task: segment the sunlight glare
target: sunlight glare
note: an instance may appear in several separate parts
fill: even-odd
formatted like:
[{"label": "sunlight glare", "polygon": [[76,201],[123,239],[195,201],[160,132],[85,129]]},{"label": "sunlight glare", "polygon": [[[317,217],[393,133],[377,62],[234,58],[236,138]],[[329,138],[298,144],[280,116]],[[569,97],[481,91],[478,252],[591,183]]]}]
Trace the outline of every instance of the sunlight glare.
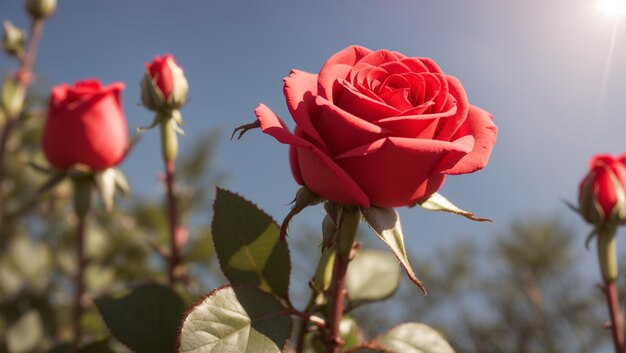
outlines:
[{"label": "sunlight glare", "polygon": [[626,0],[599,0],[598,3],[598,7],[600,11],[609,16],[618,17],[622,16],[626,14]]}]

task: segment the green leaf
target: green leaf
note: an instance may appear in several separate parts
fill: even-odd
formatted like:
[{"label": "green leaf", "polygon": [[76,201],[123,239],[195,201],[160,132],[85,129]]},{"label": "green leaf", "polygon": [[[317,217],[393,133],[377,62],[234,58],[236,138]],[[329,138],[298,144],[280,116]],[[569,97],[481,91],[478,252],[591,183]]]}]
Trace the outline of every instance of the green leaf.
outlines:
[{"label": "green leaf", "polygon": [[452,203],[448,200],[442,195],[438,193],[434,193],[431,197],[424,201],[418,204],[422,208],[433,211],[441,211],[455,214],[463,216],[471,220],[479,222],[492,222],[492,220],[485,218],[477,217],[474,213],[463,210],[459,208]]},{"label": "green leaf", "polygon": [[270,294],[253,287],[241,286],[225,286],[212,291],[193,305],[182,322],[179,335],[180,340],[179,352],[184,353],[190,352],[214,353],[280,353],[291,335],[292,321],[286,309]]},{"label": "green leaf", "polygon": [[387,252],[376,250],[362,250],[349,264],[346,280],[346,286],[352,307],[364,302],[383,300],[391,296],[398,289],[400,282],[400,268],[395,257]]},{"label": "green leaf", "polygon": [[259,209],[255,205],[236,194],[217,187],[216,197],[214,205],[214,217],[212,225],[212,232],[216,251],[222,271],[229,281],[234,284],[250,284],[283,298],[288,299],[289,274],[291,266],[286,242],[280,239],[278,225],[273,219]]},{"label": "green leaf", "polygon": [[437,331],[426,325],[419,323],[404,323],[380,335],[373,340],[374,344],[382,346],[387,351],[400,353],[454,353],[454,351],[448,343]]},{"label": "green leaf", "polygon": [[34,350],[38,347],[44,336],[43,325],[41,318],[38,312],[34,310],[29,310],[23,315],[13,324],[9,326],[6,332],[6,344],[9,353],[21,353],[30,352]]},{"label": "green leaf", "polygon": [[185,305],[176,293],[168,287],[157,284],[147,284],[134,289],[130,294],[101,296],[95,300],[96,305],[112,334],[121,342],[137,353],[164,352],[174,352],[176,347],[177,326],[185,309]]},{"label": "green leaf", "polygon": [[403,266],[410,280],[415,284],[426,294],[426,291],[422,283],[415,274],[409,262],[404,243],[402,230],[399,216],[394,208],[383,208],[372,207],[361,209],[362,214],[370,227],[379,238],[386,244]]}]

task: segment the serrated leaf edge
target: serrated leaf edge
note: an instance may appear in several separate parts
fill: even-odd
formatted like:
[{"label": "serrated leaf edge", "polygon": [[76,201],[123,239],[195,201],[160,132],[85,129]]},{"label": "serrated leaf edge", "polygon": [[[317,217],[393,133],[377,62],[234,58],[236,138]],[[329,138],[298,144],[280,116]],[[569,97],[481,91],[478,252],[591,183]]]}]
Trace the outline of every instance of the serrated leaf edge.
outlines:
[{"label": "serrated leaf edge", "polygon": [[[241,195],[240,194],[218,186],[216,186],[216,191],[215,198],[212,205],[213,213],[213,217],[211,223],[211,236],[213,239],[214,248],[215,246],[215,231],[213,225],[213,221],[215,217],[215,209],[217,201],[217,196],[220,191],[225,192],[240,198],[254,207],[262,214],[268,218],[280,230],[280,225],[276,221],[276,220],[256,204]],[[289,247],[287,244],[287,240],[286,237],[281,237],[279,241],[283,243],[287,251],[289,267],[289,275],[287,281],[287,298],[278,297],[285,300],[290,303],[290,298],[288,297],[289,291],[291,284],[291,274],[292,270],[291,255]],[[221,270],[222,264],[226,262],[217,250],[215,251]],[[250,285],[245,283],[232,283],[232,285]],[[264,290],[258,288],[262,291]]]},{"label": "serrated leaf edge", "polygon": [[[255,286],[247,284],[227,284],[219,287],[215,288],[199,298],[190,305],[188,307],[186,311],[184,312],[178,325],[177,338],[176,353],[181,353],[182,336],[182,332],[183,326],[188,317],[193,311],[197,307],[203,303],[206,300],[221,290],[229,288],[249,288],[257,290],[260,294],[266,295],[274,299],[281,305],[284,307],[283,303],[281,303],[278,297],[271,293],[265,291]],[[288,337],[282,350],[284,351],[289,344],[290,338]],[[293,331],[293,320],[289,320],[290,326],[289,331]],[[287,311],[285,311],[286,316],[291,317]]]}]

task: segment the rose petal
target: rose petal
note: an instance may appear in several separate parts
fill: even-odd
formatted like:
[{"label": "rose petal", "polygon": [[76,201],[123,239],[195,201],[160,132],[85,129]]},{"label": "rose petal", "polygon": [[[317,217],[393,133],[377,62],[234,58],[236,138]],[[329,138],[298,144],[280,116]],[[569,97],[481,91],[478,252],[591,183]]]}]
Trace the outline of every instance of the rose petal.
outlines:
[{"label": "rose petal", "polygon": [[340,154],[357,146],[368,143],[387,135],[390,131],[373,124],[334,105],[321,97],[318,97],[316,103],[321,107],[320,114],[315,124],[317,130],[320,134],[325,142],[332,156]]},{"label": "rose petal", "polygon": [[407,152],[412,152],[420,155],[424,153],[439,154],[453,152],[457,152],[465,154],[469,153],[472,149],[474,144],[472,136],[467,136],[454,142],[424,139],[404,138],[395,136],[382,138],[367,144],[362,145],[344,153],[334,158],[336,161],[344,158],[365,156],[379,151],[384,145],[392,145]]},{"label": "rose petal", "polygon": [[408,57],[410,58],[404,58],[399,62],[401,62],[405,65],[410,68],[411,72],[418,73],[424,72],[428,72],[429,70],[428,68],[420,59],[416,58]]},{"label": "rose petal", "polygon": [[487,112],[470,104],[468,116],[464,123],[460,127],[453,138],[459,138],[465,136],[473,136],[475,142],[471,152],[458,161],[454,166],[448,167],[442,164],[440,172],[446,174],[458,174],[471,173],[483,168],[487,163],[496,140],[497,132],[497,128],[493,122],[493,117]]},{"label": "rose petal", "polygon": [[[304,180],[301,173],[298,161],[297,150],[296,146],[290,144],[289,149],[289,155],[291,170],[294,178],[298,184],[303,185],[304,185]],[[297,134],[297,130],[296,128],[296,132]]]},{"label": "rose petal", "polygon": [[325,198],[339,203],[369,207],[370,203],[366,195],[350,176],[325,154],[312,144],[301,137],[291,133],[282,122],[267,106],[260,104],[254,111],[261,125],[263,132],[273,137],[282,143],[291,145],[296,152],[292,152],[292,162],[297,162],[297,167],[291,166],[297,181],[299,171],[300,180],[315,193]]},{"label": "rose petal", "polygon": [[333,103],[342,109],[362,119],[369,121],[375,121],[379,119],[397,115],[401,111],[383,102],[374,99],[360,92],[348,82],[344,80],[339,80],[338,83],[341,87],[338,91],[340,91],[336,99]]},{"label": "rose petal", "polygon": [[398,119],[396,120],[392,120],[380,121],[376,123],[378,125],[392,131],[394,136],[409,138],[430,139],[432,140],[437,130],[438,123],[438,119]]},{"label": "rose petal", "polygon": [[387,62],[380,65],[379,67],[387,71],[390,75],[395,74],[401,74],[411,72],[411,68],[399,61],[393,61],[391,62]]},{"label": "rose petal", "polygon": [[368,90],[372,90],[372,84],[374,81],[378,81],[378,85],[388,73],[387,71],[379,67],[372,66],[368,64],[357,64],[351,71],[348,76],[348,81],[357,88],[360,84],[361,85],[368,88]]},{"label": "rose petal", "polygon": [[410,90],[409,88],[404,88],[400,89],[396,89],[384,94],[380,97],[386,101],[389,105],[401,111],[405,111],[413,108],[413,106],[409,100]]},{"label": "rose petal", "polygon": [[469,110],[469,103],[464,89],[458,79],[451,76],[447,76],[447,88],[450,94],[456,101],[456,106],[457,108],[455,116],[441,121],[441,125],[439,128],[439,132],[436,137],[438,140],[451,140],[457,131],[464,123]]},{"label": "rose petal", "polygon": [[[444,118],[449,118],[457,115],[457,105],[451,105],[448,110],[439,112],[438,113],[420,114],[419,113],[424,108],[422,107],[416,107],[410,110],[406,111],[409,115],[400,115],[381,119],[375,122],[378,123],[376,124],[394,121],[398,121],[407,120],[407,121],[414,120],[426,120]],[[411,114],[417,112],[418,114]],[[443,124],[443,122],[440,123]]]},{"label": "rose petal", "polygon": [[289,111],[298,127],[314,140],[317,147],[325,151],[325,145],[321,137],[315,129],[311,121],[311,117],[318,115],[319,108],[315,103],[315,97],[317,94],[317,75],[297,70],[292,70],[289,76],[284,78],[284,87],[283,89]]},{"label": "rose petal", "polygon": [[438,190],[444,180],[444,176],[434,170],[441,160],[452,152],[462,150],[464,146],[442,141],[413,139],[390,137],[362,146],[336,158],[335,161],[347,172],[369,197],[372,205],[383,207],[397,207],[411,205],[428,197]]},{"label": "rose petal", "polygon": [[332,102],[333,98],[332,92],[334,82],[339,78],[343,78],[345,79],[352,68],[358,61],[372,52],[370,49],[358,46],[350,46],[331,56],[322,67],[318,79],[318,94]]},{"label": "rose petal", "polygon": [[380,66],[384,63],[398,61],[402,59],[393,52],[383,49],[384,50],[379,50],[371,52],[367,55],[358,60],[358,63],[365,63],[369,64],[373,66]]},{"label": "rose petal", "polygon": [[444,73],[435,61],[430,58],[420,57],[421,58],[417,58],[423,65],[427,67],[428,71],[428,72],[435,73],[440,75],[444,75]]}]

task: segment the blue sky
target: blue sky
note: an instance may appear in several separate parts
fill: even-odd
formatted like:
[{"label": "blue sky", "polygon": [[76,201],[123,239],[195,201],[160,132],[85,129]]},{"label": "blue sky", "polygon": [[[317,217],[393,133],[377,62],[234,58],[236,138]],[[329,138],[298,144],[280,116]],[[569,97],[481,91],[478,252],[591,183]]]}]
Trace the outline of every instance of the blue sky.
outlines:
[{"label": "blue sky", "polygon": [[[501,132],[488,167],[476,174],[450,177],[440,191],[459,206],[495,220],[497,224],[474,224],[462,218],[415,209],[400,209],[410,252],[419,255],[472,236],[486,242],[516,217],[530,215],[561,215],[578,229],[581,247],[588,227],[564,206],[561,199],[575,200],[578,183],[585,172],[590,155],[601,152],[618,153],[626,150],[626,68],[625,24],[617,28],[612,63],[606,71],[615,21],[596,11],[593,0],[461,1],[200,1],[103,1],[60,0],[58,13],[47,23],[36,66],[40,80],[50,85],[97,76],[102,82],[124,81],[127,85],[123,99],[130,129],[149,124],[153,116],[140,106],[139,82],[146,62],[159,54],[172,53],[189,77],[191,101],[182,111],[186,124],[181,150],[208,129],[223,130],[215,167],[229,175],[225,186],[246,196],[280,220],[298,188],[289,171],[286,146],[257,131],[234,143],[226,139],[234,126],[254,120],[253,108],[262,101],[292,126],[282,93],[282,78],[295,68],[316,73],[329,56],[348,45],[357,44],[374,49],[388,48],[412,56],[433,57],[446,73],[459,77],[472,103],[492,113]],[[158,194],[156,175],[162,168],[156,131],[149,131],[122,167],[137,193]],[[19,0],[1,0],[0,17],[10,19],[23,28],[28,25]],[[317,227],[323,216],[320,208],[305,211],[295,222]],[[13,65],[4,57],[0,59],[0,71],[6,73]],[[595,252],[587,252],[583,262],[595,267]]]}]

